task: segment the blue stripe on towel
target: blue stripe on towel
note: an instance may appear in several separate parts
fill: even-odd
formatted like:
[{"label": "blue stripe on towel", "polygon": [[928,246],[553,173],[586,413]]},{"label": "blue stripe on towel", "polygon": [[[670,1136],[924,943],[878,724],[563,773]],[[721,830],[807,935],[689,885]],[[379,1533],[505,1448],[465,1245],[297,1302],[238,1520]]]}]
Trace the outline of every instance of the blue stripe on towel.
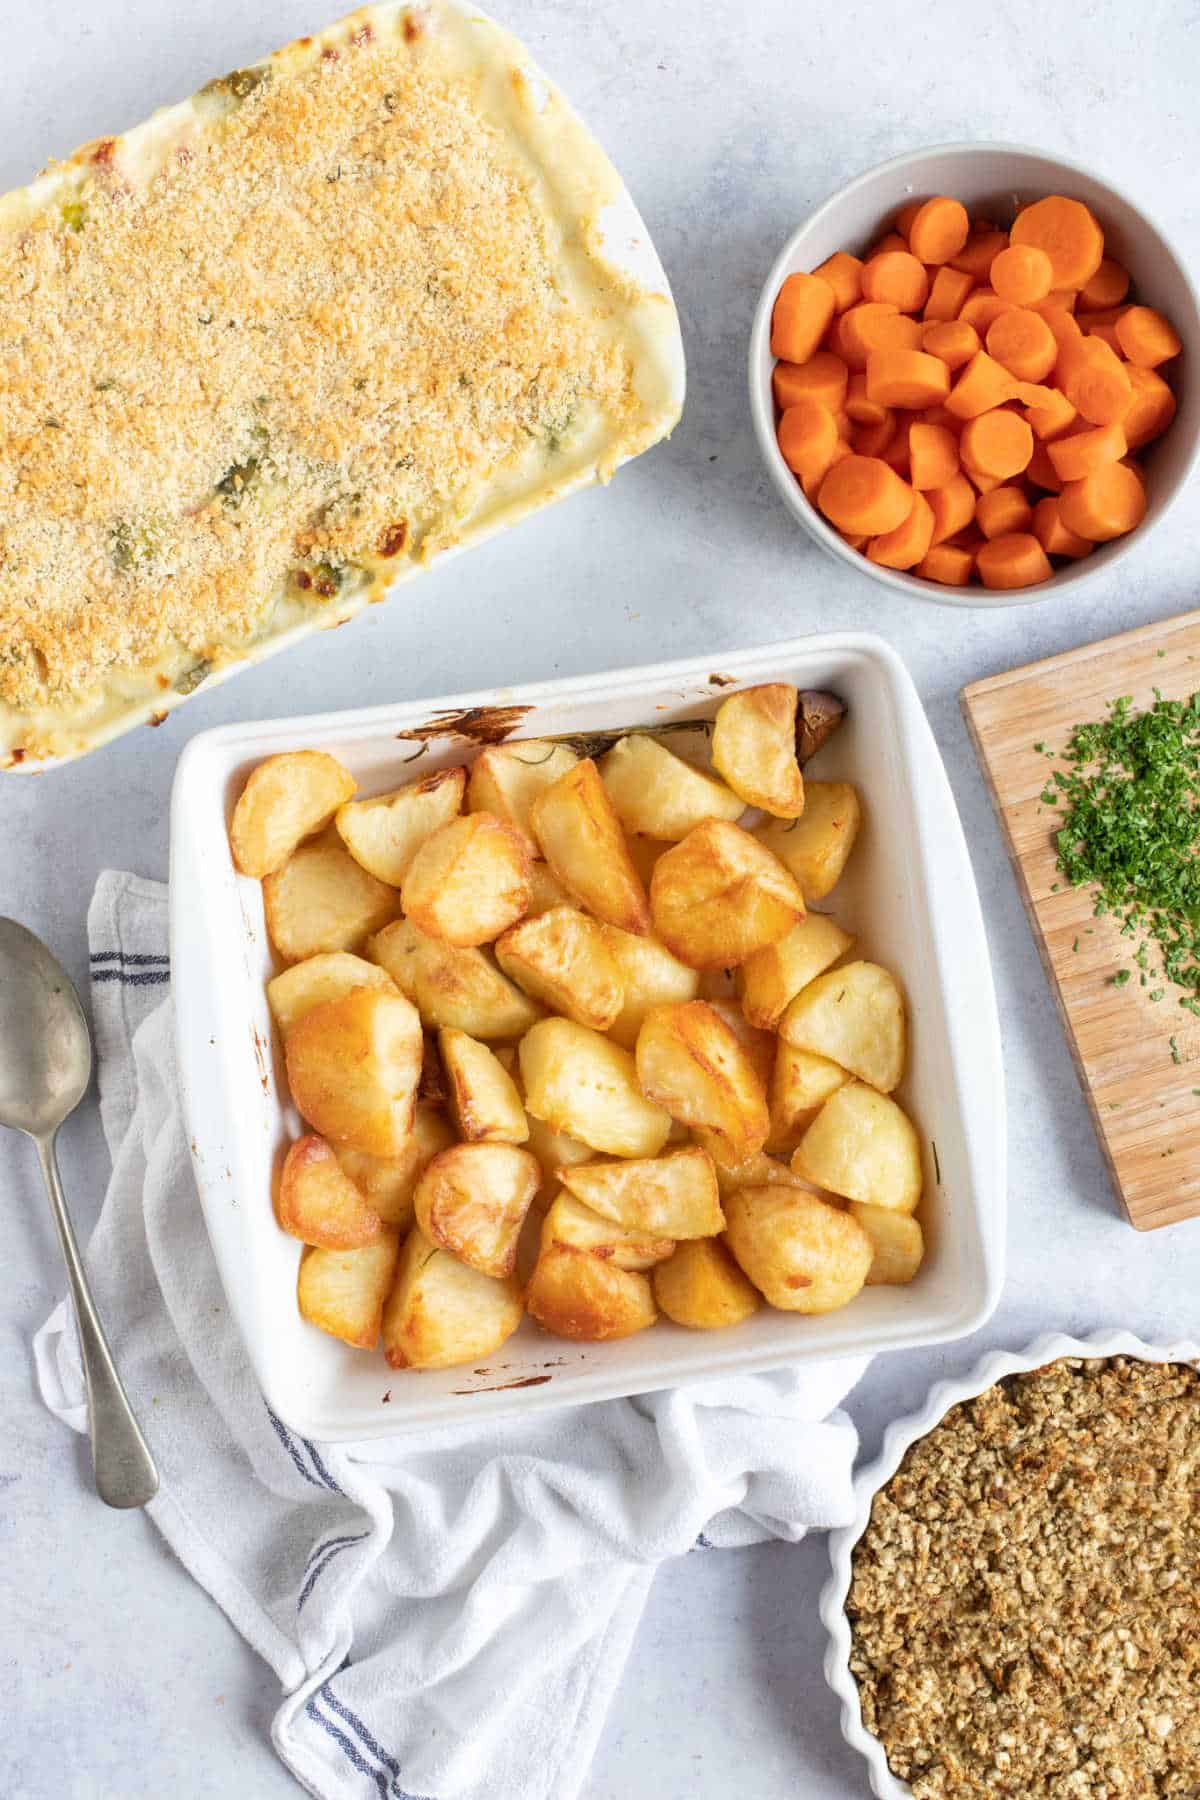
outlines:
[{"label": "blue stripe on towel", "polygon": [[322,1552],[328,1552],[322,1561],[315,1562],[315,1566],[311,1566],[297,1601],[297,1614],[301,1611],[319,1577],[340,1552],[356,1543],[364,1541],[371,1535],[368,1531],[356,1536],[348,1537],[330,1542],[320,1547]]},{"label": "blue stripe on towel", "polygon": [[364,1745],[381,1761],[393,1776],[389,1791],[394,1800],[429,1800],[429,1798],[410,1793],[400,1786],[400,1766],[396,1759],[379,1745],[363,1722],[334,1693],[330,1685],[331,1677],[318,1690],[332,1710],[340,1716],[356,1733]]},{"label": "blue stripe on towel", "polygon": [[302,1438],[301,1441],[310,1456],[318,1474],[326,1486],[344,1498],[345,1494],[326,1468],[315,1446],[310,1440]]},{"label": "blue stripe on towel", "polygon": [[310,1554],[305,1565],[306,1573],[314,1564],[325,1552],[333,1547],[360,1541],[362,1534],[352,1536],[348,1535],[343,1537],[319,1542]]},{"label": "blue stripe on towel", "polygon": [[321,1485],[312,1473],[304,1465],[282,1421],[276,1416],[268,1403],[264,1399],[264,1406],[273,1429],[286,1450],[300,1475],[314,1487]]},{"label": "blue stripe on towel", "polygon": [[169,963],[169,958],[166,954],[127,953],[115,951],[92,952],[90,959],[93,964],[119,962],[129,965],[164,965]]},{"label": "blue stripe on towel", "polygon": [[702,1531],[697,1537],[692,1549],[711,1549],[715,1547],[712,1543]]},{"label": "blue stripe on towel", "polygon": [[388,1779],[382,1770],[372,1767],[346,1735],[317,1709],[314,1699],[310,1698],[304,1710],[338,1744],[355,1768],[373,1780],[382,1800],[388,1800]]},{"label": "blue stripe on towel", "polygon": [[158,985],[170,983],[170,969],[129,971],[114,967],[92,968],[91,975],[92,982],[117,981],[128,986],[139,986]]}]

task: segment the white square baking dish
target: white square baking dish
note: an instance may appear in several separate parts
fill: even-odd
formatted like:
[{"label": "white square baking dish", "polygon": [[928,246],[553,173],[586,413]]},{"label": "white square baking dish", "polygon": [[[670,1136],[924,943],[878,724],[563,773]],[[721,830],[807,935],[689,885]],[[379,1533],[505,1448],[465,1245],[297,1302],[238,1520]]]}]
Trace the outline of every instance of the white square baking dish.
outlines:
[{"label": "white square baking dish", "polygon": [[[620,1395],[807,1360],[912,1347],[963,1336],[981,1326],[996,1304],[1002,1280],[1006,1188],[1003,1071],[988,951],[970,861],[944,770],[910,677],[893,651],[875,636],[837,634],[796,639],[760,649],[540,685],[216,729],[193,739],[180,760],[172,797],[170,880],[171,949],[179,1070],[200,1198],[231,1311],[267,1401],[293,1430],[322,1440],[351,1440]],[[416,728],[436,726],[418,765],[422,774],[469,756],[472,709],[513,708],[513,736],[578,734],[713,715],[728,688],[770,679],[832,689],[847,702],[849,717],[811,766],[816,774],[853,780],[863,795],[865,818],[859,846],[828,906],[905,984],[911,1011],[911,1068],[900,1095],[915,1117],[925,1146],[927,1259],[909,1288],[868,1288],[840,1313],[808,1318],[764,1308],[736,1329],[701,1334],[667,1323],[621,1342],[584,1346],[547,1336],[530,1321],[485,1365],[440,1371],[392,1372],[381,1355],[351,1350],[301,1320],[294,1295],[300,1245],[278,1228],[271,1203],[273,1169],[300,1122],[289,1102],[263,986],[275,967],[265,929],[260,886],[236,873],[228,846],[228,821],[245,778],[261,757],[311,745],[339,755],[369,795],[408,779]]]}]

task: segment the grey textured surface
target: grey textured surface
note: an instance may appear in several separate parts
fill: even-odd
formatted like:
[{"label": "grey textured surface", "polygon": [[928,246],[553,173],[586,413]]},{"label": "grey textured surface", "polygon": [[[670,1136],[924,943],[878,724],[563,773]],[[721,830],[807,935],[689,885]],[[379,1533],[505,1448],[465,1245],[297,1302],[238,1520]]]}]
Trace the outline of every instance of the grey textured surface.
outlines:
[{"label": "grey textured surface", "polygon": [[[868,1451],[891,1415],[914,1407],[938,1373],[967,1367],[985,1344],[1017,1345],[1051,1325],[1079,1332],[1121,1323],[1154,1340],[1194,1330],[1200,1225],[1138,1237],[1119,1219],[956,703],[965,680],[1193,605],[1200,557],[1200,506],[1192,494],[1120,575],[1086,599],[1003,614],[909,605],[821,557],[773,498],[751,442],[744,388],[744,346],[759,285],[780,243],[804,212],[857,171],[904,148],[977,135],[1022,141],[1089,161],[1149,208],[1193,267],[1200,247],[1199,25],[1192,0],[1108,0],[1051,15],[1033,0],[920,9],[901,0],[853,0],[820,10],[772,0],[749,7],[699,8],[672,0],[512,0],[503,10],[616,157],[655,237],[681,306],[689,363],[689,405],[673,440],[616,478],[416,583],[334,639],[318,639],[78,766],[0,788],[0,908],[38,929],[82,981],[85,908],[96,872],[107,864],[165,876],[169,782],[186,736],[220,721],[347,706],[701,653],[832,626],[877,629],[905,655],[926,702],[966,824],[991,933],[1008,1062],[1011,1168],[1010,1276],[1001,1310],[975,1342],[877,1361],[851,1402]],[[6,1670],[0,1785],[9,1800],[137,1800],[168,1791],[197,1800],[296,1793],[268,1745],[276,1682],[173,1561],[144,1519],[106,1513],[86,1486],[86,1450],[43,1414],[33,1394],[28,1339],[61,1290],[57,1254],[30,1150],[0,1137],[6,1275],[0,1300],[0,1654]],[[867,1792],[819,1673],[823,1636],[814,1609],[826,1557],[817,1540],[800,1548],[695,1554],[661,1574],[585,1800],[680,1800],[742,1791],[760,1800],[845,1800]],[[0,0],[0,190],[26,179],[53,153],[115,128],[324,20],[316,0],[182,6],[151,0],[63,0],[52,10]],[[83,1234],[98,1208],[106,1167],[93,1107],[64,1133],[63,1171]]]}]

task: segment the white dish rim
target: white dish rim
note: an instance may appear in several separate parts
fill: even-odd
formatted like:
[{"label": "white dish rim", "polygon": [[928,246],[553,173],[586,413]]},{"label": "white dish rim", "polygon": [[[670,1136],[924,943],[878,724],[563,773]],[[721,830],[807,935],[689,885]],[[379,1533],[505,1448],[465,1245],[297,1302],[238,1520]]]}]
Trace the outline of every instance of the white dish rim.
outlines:
[{"label": "white dish rim", "polygon": [[823,1667],[826,1682],[840,1703],[840,1724],[845,1741],[866,1760],[872,1792],[880,1800],[912,1800],[912,1787],[891,1772],[882,1743],[863,1725],[858,1685],[850,1669],[851,1631],[844,1607],[851,1580],[853,1552],[868,1523],[874,1499],[895,1473],[908,1449],[937,1425],[951,1408],[982,1393],[1006,1376],[1028,1372],[1068,1357],[1094,1359],[1120,1356],[1155,1363],[1186,1363],[1200,1368],[1200,1341],[1186,1338],[1164,1346],[1151,1345],[1125,1329],[1110,1328],[1081,1339],[1055,1330],[1041,1334],[1021,1351],[992,1350],[984,1354],[966,1375],[935,1382],[920,1410],[888,1424],[878,1456],[855,1475],[855,1517],[851,1523],[830,1533],[829,1545],[831,1570],[819,1598],[819,1613],[828,1635]]}]

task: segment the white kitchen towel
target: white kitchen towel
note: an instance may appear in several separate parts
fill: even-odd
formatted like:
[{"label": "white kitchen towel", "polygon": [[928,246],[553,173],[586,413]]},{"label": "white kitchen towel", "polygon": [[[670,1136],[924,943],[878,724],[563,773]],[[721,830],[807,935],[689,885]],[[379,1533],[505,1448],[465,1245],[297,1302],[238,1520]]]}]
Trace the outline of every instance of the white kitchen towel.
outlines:
[{"label": "white kitchen towel", "polygon": [[[224,1302],[195,1191],[174,1071],[165,888],[125,874],[103,875],[88,915],[102,1118],[114,1172],[86,1260],[128,1389],[158,1462],[163,1485],[148,1512],[178,1557],[277,1673],[285,1693],[272,1732],[283,1762],[321,1800],[570,1800],[581,1788],[658,1562],[691,1549],[787,1539],[850,1520],[855,1431],[835,1408],[865,1366],[858,1359],[552,1411],[470,1432],[446,1430],[357,1445],[317,1445],[290,1432],[259,1394]],[[44,1401],[77,1432],[87,1425],[73,1320],[62,1304],[34,1341]]]}]

